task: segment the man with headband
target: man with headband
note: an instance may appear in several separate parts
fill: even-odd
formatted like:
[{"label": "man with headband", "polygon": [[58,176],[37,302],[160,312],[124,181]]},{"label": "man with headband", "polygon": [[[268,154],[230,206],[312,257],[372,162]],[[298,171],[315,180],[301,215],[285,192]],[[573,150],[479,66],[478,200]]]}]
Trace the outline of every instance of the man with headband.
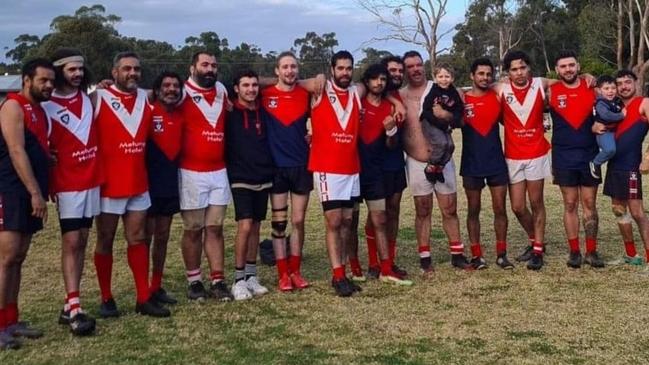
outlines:
[{"label": "man with headband", "polygon": [[77,49],[61,48],[56,51],[52,58],[55,71],[55,88],[49,101],[42,104],[51,123],[49,138],[50,149],[57,160],[51,170],[50,194],[57,205],[62,239],[62,269],[66,295],[63,308],[59,317],[59,323],[69,325],[72,333],[80,336],[92,334],[95,328],[95,320],[82,311],[80,303],[80,284],[84,266],[85,252],[93,219],[100,211],[100,176],[97,156],[98,150],[98,137],[96,125],[93,121],[93,107],[90,99],[86,94],[89,78],[85,65],[84,58]]}]

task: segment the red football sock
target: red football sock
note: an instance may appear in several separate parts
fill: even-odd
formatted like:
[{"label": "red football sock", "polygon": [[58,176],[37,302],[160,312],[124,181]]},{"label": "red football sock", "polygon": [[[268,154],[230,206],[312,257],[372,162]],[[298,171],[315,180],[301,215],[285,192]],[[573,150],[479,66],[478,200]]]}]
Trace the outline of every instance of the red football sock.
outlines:
[{"label": "red football sock", "polygon": [[375,267],[379,266],[378,256],[377,251],[377,247],[375,235],[375,231],[366,226],[365,228],[366,240],[368,252],[368,267]]},{"label": "red football sock", "polygon": [[288,275],[288,261],[285,257],[280,259],[276,259],[276,263],[278,275],[278,279],[285,275]]},{"label": "red football sock", "polygon": [[596,238],[588,238],[587,236],[586,241],[586,253],[592,253],[596,251],[597,247],[597,242]]},{"label": "red football sock", "polygon": [[223,281],[225,278],[223,271],[211,271],[210,276],[211,283],[212,282],[214,282]]},{"label": "red football sock", "polygon": [[396,239],[394,240],[389,240],[389,251],[390,259],[393,263],[396,257]]},{"label": "red football sock", "polygon": [[161,289],[162,285],[163,272],[161,271],[153,271],[152,273],[150,289],[150,292],[153,293],[160,289]]},{"label": "red football sock", "polygon": [[7,303],[5,310],[5,316],[6,326],[10,326],[19,322],[18,321],[19,316],[17,303]]},{"label": "red football sock", "polygon": [[574,238],[568,239],[568,241],[570,252],[580,252],[579,240],[578,236],[577,238]]},{"label": "red football sock", "polygon": [[543,243],[541,242],[536,242],[536,240],[533,244],[533,253],[540,255],[543,255]]},{"label": "red football sock", "polygon": [[625,241],[624,243],[626,254],[627,256],[631,257],[635,257],[637,254],[634,241]]},{"label": "red football sock", "polygon": [[73,292],[71,292],[67,294],[67,296],[66,301],[69,307],[70,318],[74,317],[75,315],[79,313],[81,309],[80,302],[80,297],[79,299],[80,293],[77,291]]},{"label": "red football sock", "polygon": [[94,264],[95,264],[98,282],[100,288],[101,296],[102,301],[105,302],[114,297],[113,296],[111,290],[112,271],[113,261],[113,254],[105,254],[95,253],[94,258]]},{"label": "red football sock", "polygon": [[501,256],[500,255],[506,254],[507,246],[507,245],[506,241],[497,241],[496,244],[496,248],[497,256]]},{"label": "red football sock", "polygon": [[459,255],[464,254],[464,246],[461,241],[449,241],[449,246],[451,255]]},{"label": "red football sock", "polygon": [[392,274],[392,261],[389,259],[385,259],[387,260],[381,260],[380,263],[380,267],[381,275],[388,275]]},{"label": "red football sock", "polygon": [[301,256],[297,255],[291,255],[290,254],[288,264],[289,262],[289,268],[288,266],[289,273],[300,273],[301,269]]},{"label": "red football sock", "polygon": [[356,257],[349,257],[349,262],[352,274],[355,276],[362,276],[362,269],[360,265],[359,259]]},{"label": "red football sock", "polygon": [[471,245],[471,250],[473,258],[474,257],[482,257],[481,243],[476,243]]},{"label": "red football sock", "polygon": [[148,244],[142,242],[127,246],[127,255],[128,263],[133,275],[136,287],[137,303],[142,304],[149,300],[150,295],[149,290],[149,282],[148,278],[149,266],[149,259]]},{"label": "red football sock", "polygon": [[345,267],[343,264],[342,266],[334,267],[333,270],[333,279],[336,281],[340,280],[345,279]]},{"label": "red football sock", "polygon": [[644,250],[646,251],[646,261],[649,262],[649,249]]},{"label": "red football sock", "polygon": [[418,251],[420,258],[424,258],[429,257],[431,256],[430,249],[430,245],[423,245],[418,247]]},{"label": "red football sock", "polygon": [[4,308],[0,308],[0,331],[3,331],[7,326],[6,313],[6,309]]}]

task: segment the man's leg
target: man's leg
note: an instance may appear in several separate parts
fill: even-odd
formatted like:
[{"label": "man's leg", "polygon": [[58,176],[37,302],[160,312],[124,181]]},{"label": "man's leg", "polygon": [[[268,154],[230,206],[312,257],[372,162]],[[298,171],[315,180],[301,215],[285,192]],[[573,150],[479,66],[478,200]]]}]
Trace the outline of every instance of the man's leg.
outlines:
[{"label": "man's leg", "polygon": [[289,269],[293,286],[300,289],[308,287],[309,283],[301,276],[301,268],[302,252],[305,239],[305,219],[309,198],[309,194],[303,194],[291,193],[291,225],[290,246]]},{"label": "man's leg", "polygon": [[598,214],[596,203],[597,191],[597,186],[579,186],[579,192],[583,216],[582,221],[585,233],[586,247],[586,253],[584,263],[588,264],[592,267],[597,268],[601,268],[605,266],[597,251],[597,246],[598,224],[599,223]]},{"label": "man's leg", "polygon": [[482,189],[469,189],[465,187],[465,192],[467,200],[467,230],[472,252],[474,257],[481,257],[481,254],[476,255],[477,252],[481,251],[480,238],[480,222],[479,218],[481,209],[481,195]]},{"label": "man's leg", "polygon": [[639,232],[645,249],[645,262],[649,262],[649,219],[646,214],[644,210],[643,203],[642,199],[629,199],[628,202],[628,207],[631,215],[635,221],[638,227]]},{"label": "man's leg", "polygon": [[339,296],[347,297],[352,295],[353,291],[348,282],[345,275],[345,268],[343,254],[344,250],[343,235],[343,210],[349,211],[349,224],[351,224],[351,209],[339,207],[326,207],[323,203],[326,234],[325,237],[328,255],[332,271],[332,285]]},{"label": "man's leg", "polygon": [[389,245],[390,253],[390,257],[393,262],[393,266],[395,264],[396,256],[396,243],[398,235],[399,228],[400,206],[402,196],[402,192],[397,192],[390,196],[386,200],[386,215],[387,219],[386,226],[386,232]]},{"label": "man's leg", "polygon": [[527,268],[533,270],[539,270],[543,265],[544,239],[546,216],[543,191],[544,185],[544,180],[527,181],[528,199],[529,197],[534,225],[534,234],[535,240],[533,244],[533,251],[531,259],[528,262]]},{"label": "man's leg", "polygon": [[272,241],[278,275],[278,286],[281,291],[289,291],[293,289],[289,276],[289,261],[286,250],[286,231],[288,220],[288,192],[285,193],[271,194],[271,215]]},{"label": "man's leg", "polygon": [[563,212],[563,220],[565,233],[569,248],[569,259],[567,262],[568,267],[575,268],[581,267],[582,261],[582,256],[580,251],[579,234],[579,218],[578,214],[579,188],[570,186],[560,186],[560,190],[562,194],[564,211]]},{"label": "man's leg", "polygon": [[358,234],[359,216],[360,210],[356,208],[357,204],[355,202],[355,206],[352,210],[351,215],[351,219],[348,223],[345,216],[346,210],[345,208],[343,212],[343,220],[341,230],[341,234],[343,238],[343,242],[344,248],[343,252],[346,253],[346,261],[343,257],[343,262],[349,261],[352,276],[352,280],[362,282],[367,281],[363,273],[358,256]]},{"label": "man's leg", "polygon": [[[158,302],[169,304],[174,304],[178,302],[167,294],[162,287],[162,282],[170,234],[170,229],[173,218],[173,215],[158,215],[154,217],[152,241],[149,237],[146,242],[151,242],[151,258],[152,274],[150,288],[150,292]],[[151,218],[148,218],[147,227],[147,236],[151,237],[148,234]]]},{"label": "man's leg", "polygon": [[625,255],[623,258],[624,262],[636,265],[642,265],[644,261],[641,257],[637,255],[633,234],[632,223],[632,217],[628,210],[628,201],[620,199],[612,198],[612,209],[613,213],[617,218],[618,228],[622,237],[625,250]]},{"label": "man's leg", "polygon": [[532,215],[526,204],[527,186],[527,181],[525,180],[509,185],[510,201],[511,208],[517,219],[529,238],[529,243],[522,255],[517,258],[518,261],[528,261],[532,251],[532,247],[535,240],[534,227],[534,223]]},{"label": "man's leg", "polygon": [[506,209],[506,198],[508,187],[506,185],[489,186],[491,196],[493,215],[494,213],[494,229],[496,240],[496,245],[497,265],[504,269],[513,269],[514,265],[507,259],[507,241],[508,219]]},{"label": "man's leg", "polygon": [[100,310],[100,315],[105,318],[108,317],[116,317],[120,315],[115,305],[111,289],[113,257],[113,243],[119,219],[119,215],[110,213],[102,213],[96,217],[97,236],[95,249],[94,260],[101,296],[102,304]]},{"label": "man's leg", "polygon": [[436,197],[442,217],[442,225],[447,237],[451,255],[451,263],[454,267],[466,270],[472,270],[473,266],[467,261],[464,255],[464,246],[461,240],[459,224],[459,220],[457,214],[457,193],[444,194],[436,192]]},{"label": "man's leg", "polygon": [[212,295],[220,301],[229,301],[233,299],[232,295],[225,282],[224,269],[224,247],[223,224],[227,206],[223,205],[209,205],[205,214],[205,230],[203,246],[208,262],[210,269],[210,276],[211,284],[210,291]]},{"label": "man's leg", "polygon": [[[11,348],[19,348],[20,344],[13,336],[6,332],[7,327],[12,323],[8,323],[10,319],[14,322],[13,318],[7,318],[14,315],[14,311],[13,305],[10,301],[12,294],[13,267],[18,263],[22,242],[21,233],[16,231],[1,231],[0,234],[0,350]],[[10,303],[13,308],[8,308]]]},{"label": "man's leg", "polygon": [[420,259],[420,265],[423,275],[429,275],[433,272],[432,264],[430,240],[431,226],[432,202],[432,193],[428,195],[418,196],[414,196],[415,209],[416,213],[415,220],[415,229]]},{"label": "man's leg", "polygon": [[202,283],[201,267],[201,260],[203,251],[202,247],[205,217],[205,213],[206,209],[195,209],[191,210],[181,210],[184,228],[181,240],[181,250],[186,272],[186,277],[189,287],[187,295],[190,300],[203,301],[208,296]]},{"label": "man's leg", "polygon": [[240,219],[237,222],[237,229],[235,237],[235,272],[234,283],[232,287],[232,291],[235,300],[246,300],[252,298],[252,294],[248,289],[245,282],[246,276],[245,270],[246,268],[247,252],[249,245],[249,241],[254,224],[252,218]]}]

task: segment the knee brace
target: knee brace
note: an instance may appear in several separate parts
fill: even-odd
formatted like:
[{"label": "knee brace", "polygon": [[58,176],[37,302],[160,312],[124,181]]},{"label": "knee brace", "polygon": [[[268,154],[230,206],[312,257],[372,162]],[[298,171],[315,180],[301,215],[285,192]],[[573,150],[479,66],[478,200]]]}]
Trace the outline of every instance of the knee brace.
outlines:
[{"label": "knee brace", "polygon": [[617,204],[613,204],[615,205],[612,205],[612,211],[615,216],[619,218],[620,218],[626,214],[627,214],[627,211],[626,206]]},{"label": "knee brace", "polygon": [[287,222],[288,224],[287,218],[288,206],[277,209],[272,209],[271,224],[272,231],[271,234],[272,237],[281,239],[285,238],[285,233],[287,226]]},{"label": "knee brace", "polygon": [[624,214],[618,217],[618,224],[630,224],[632,223],[632,219],[631,215],[627,212],[624,213]]}]

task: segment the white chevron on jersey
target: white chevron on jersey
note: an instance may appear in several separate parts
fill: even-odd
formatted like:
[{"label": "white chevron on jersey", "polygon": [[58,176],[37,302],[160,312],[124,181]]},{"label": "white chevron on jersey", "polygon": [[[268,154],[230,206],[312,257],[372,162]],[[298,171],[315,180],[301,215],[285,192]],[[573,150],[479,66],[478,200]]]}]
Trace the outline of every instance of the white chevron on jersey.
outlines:
[{"label": "white chevron on jersey", "polygon": [[[96,90],[98,97],[106,103],[106,104],[112,111],[120,122],[133,138],[136,136],[142,121],[142,117],[147,103],[147,92],[138,88],[135,104],[131,113],[129,113],[119,97],[105,90],[99,89]],[[112,86],[117,93],[123,93]],[[100,108],[98,107],[95,114],[98,114]]]},{"label": "white chevron on jersey", "polygon": [[502,90],[501,95],[503,99],[518,118],[521,124],[525,126],[536,101],[539,91],[543,100],[544,94],[542,83],[540,78],[533,78],[522,105],[519,102],[514,93],[510,82],[505,83]]},{"label": "white chevron on jersey", "polygon": [[[184,88],[187,95],[190,99],[202,113],[208,123],[213,127],[214,129],[218,121],[219,117],[223,110],[225,96],[227,95],[227,91],[225,87],[222,83],[217,81],[215,84],[216,89],[217,89],[215,98],[212,104],[208,103],[200,92],[197,91],[190,87]],[[186,82],[199,89],[202,87],[196,85],[191,78]]]},{"label": "white chevron on jersey", "polygon": [[[82,105],[80,118],[64,106],[61,105],[52,100],[45,102],[41,104],[51,121],[55,122],[66,129],[81,142],[86,146],[89,138],[93,115],[93,108],[89,97],[80,91],[76,91],[81,94]],[[67,98],[63,96],[54,91],[53,96],[61,98]]]},{"label": "white chevron on jersey", "polygon": [[347,126],[354,107],[354,103],[357,102],[360,108],[360,97],[359,97],[355,86],[352,85],[347,89],[349,94],[347,104],[343,110],[343,108],[339,98],[335,90],[336,88],[331,81],[328,80],[326,84],[326,92],[335,114],[342,129],[345,130]]}]

